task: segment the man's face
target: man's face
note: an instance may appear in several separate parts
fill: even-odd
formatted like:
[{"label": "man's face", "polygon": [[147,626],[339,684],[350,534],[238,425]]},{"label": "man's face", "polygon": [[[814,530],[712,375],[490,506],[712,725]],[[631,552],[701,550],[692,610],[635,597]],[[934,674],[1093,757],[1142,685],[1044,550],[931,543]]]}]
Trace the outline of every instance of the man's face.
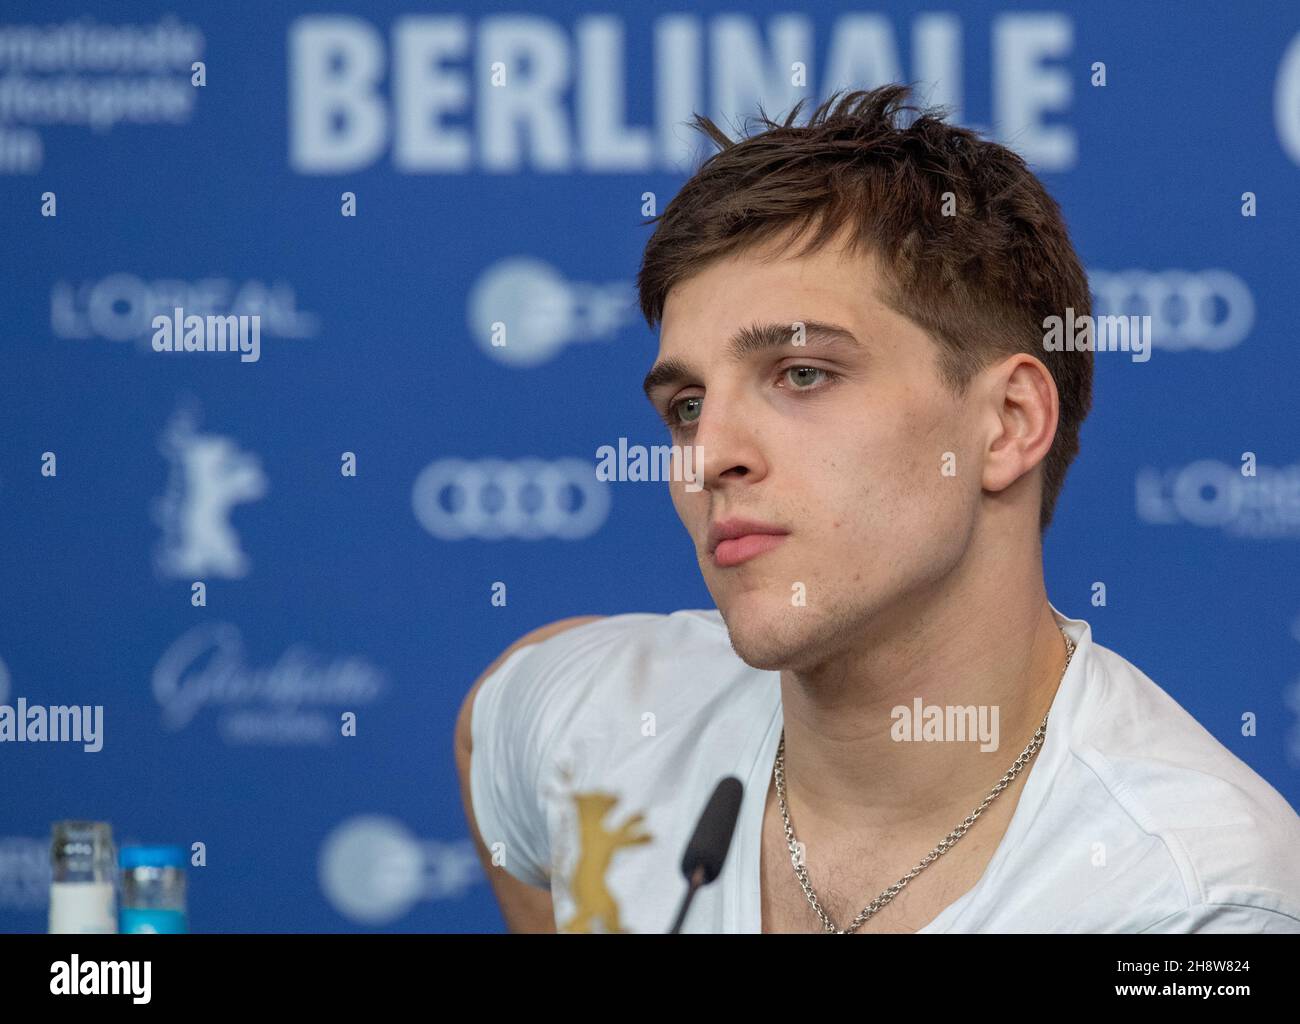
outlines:
[{"label": "man's face", "polygon": [[[877,264],[870,254],[847,255],[834,245],[798,259],[787,255],[764,263],[752,249],[716,262],[670,289],[664,308],[658,361],[677,360],[690,369],[687,377],[664,381],[649,391],[657,411],[680,424],[670,433],[673,445],[698,445],[695,486],[676,478],[669,484],[674,505],[693,541],[706,584],[725,621],[735,653],[757,669],[807,669],[849,650],[886,617],[903,616],[927,586],[944,577],[968,544],[978,506],[980,472],[963,461],[978,454],[972,403],[954,397],[938,377],[938,346],[926,332],[881,302]],[[737,516],[789,531],[775,542],[741,539],[710,552],[710,526]],[[729,350],[736,332],[768,324],[783,342],[777,347],[755,346],[738,360]],[[840,326],[855,339],[822,344],[812,322]],[[797,323],[806,324],[804,345],[795,344]],[[945,473],[945,452],[956,463]]]}]

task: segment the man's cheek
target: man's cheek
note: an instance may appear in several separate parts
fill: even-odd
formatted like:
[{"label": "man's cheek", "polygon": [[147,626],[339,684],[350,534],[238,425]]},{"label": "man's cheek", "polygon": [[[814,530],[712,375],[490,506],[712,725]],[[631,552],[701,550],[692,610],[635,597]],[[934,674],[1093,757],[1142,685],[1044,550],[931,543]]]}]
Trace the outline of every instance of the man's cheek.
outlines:
[{"label": "man's cheek", "polygon": [[678,481],[670,481],[669,486],[670,496],[674,507],[679,518],[692,537],[696,536],[696,521],[697,516],[695,509],[698,496],[687,492],[685,483]]}]

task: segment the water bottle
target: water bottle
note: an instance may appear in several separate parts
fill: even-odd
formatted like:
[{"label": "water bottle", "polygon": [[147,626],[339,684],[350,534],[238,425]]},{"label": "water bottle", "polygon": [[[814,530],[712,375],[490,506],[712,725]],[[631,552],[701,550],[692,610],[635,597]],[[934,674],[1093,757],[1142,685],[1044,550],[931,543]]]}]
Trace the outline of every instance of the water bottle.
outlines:
[{"label": "water bottle", "polygon": [[115,910],[114,867],[115,862],[111,826],[104,822],[67,820],[53,823],[51,853],[52,878],[49,911],[49,934],[111,934],[117,932],[117,918]]},{"label": "water bottle", "polygon": [[120,854],[122,891],[120,932],[125,933],[188,933],[186,906],[186,850],[179,846],[123,846]]}]

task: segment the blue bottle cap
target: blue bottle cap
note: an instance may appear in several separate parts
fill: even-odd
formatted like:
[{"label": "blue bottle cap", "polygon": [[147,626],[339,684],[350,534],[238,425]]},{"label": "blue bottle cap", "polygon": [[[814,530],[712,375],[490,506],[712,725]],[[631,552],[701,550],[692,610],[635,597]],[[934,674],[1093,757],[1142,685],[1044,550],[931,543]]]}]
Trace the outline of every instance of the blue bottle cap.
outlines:
[{"label": "blue bottle cap", "polygon": [[184,868],[187,862],[186,851],[182,846],[162,845],[129,845],[121,847],[119,858],[121,869],[128,869],[138,867],[169,867]]}]

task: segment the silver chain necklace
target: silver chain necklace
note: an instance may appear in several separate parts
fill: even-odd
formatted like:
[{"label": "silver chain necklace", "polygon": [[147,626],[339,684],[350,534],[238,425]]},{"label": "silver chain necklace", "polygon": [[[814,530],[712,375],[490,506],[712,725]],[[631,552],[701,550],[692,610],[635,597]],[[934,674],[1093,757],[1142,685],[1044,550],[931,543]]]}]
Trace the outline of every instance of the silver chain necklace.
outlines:
[{"label": "silver chain necklace", "polygon": [[[1049,718],[1045,715],[1029,744],[981,804],[952,831],[909,873],[874,899],[845,930],[839,930],[823,909],[810,882],[806,868],[802,862],[786,804],[784,780],[784,728],[782,732],[774,766],[775,784],[791,859],[796,875],[807,899],[828,933],[851,934],[876,913],[891,902],[917,874],[950,848],[960,839],[994,799],[1007,787],[1040,748]],[[1075,651],[1075,644],[1062,629],[1068,656],[1061,677],[1062,681]]]}]

